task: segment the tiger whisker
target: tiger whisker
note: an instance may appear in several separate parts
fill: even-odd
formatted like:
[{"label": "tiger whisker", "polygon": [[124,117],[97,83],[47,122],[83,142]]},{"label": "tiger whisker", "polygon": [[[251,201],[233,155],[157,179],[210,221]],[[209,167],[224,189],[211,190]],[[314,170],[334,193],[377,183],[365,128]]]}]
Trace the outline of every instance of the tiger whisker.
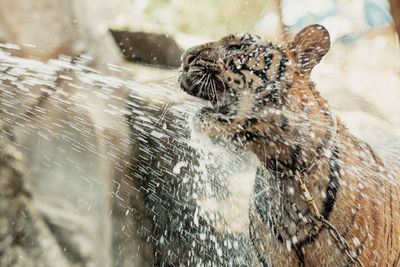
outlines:
[{"label": "tiger whisker", "polygon": [[205,80],[201,83],[199,83],[200,85],[199,93],[197,94],[201,95],[203,90],[208,88],[206,88],[207,78],[208,78],[207,74],[204,74],[204,77],[202,77],[202,80],[205,76]]},{"label": "tiger whisker", "polygon": [[210,98],[211,100],[211,94],[213,93],[212,88],[210,82],[211,75],[208,75],[207,80],[206,87],[209,100]]},{"label": "tiger whisker", "polygon": [[201,83],[203,79],[206,75],[205,73],[194,85],[197,85]]},{"label": "tiger whisker", "polygon": [[223,90],[224,88],[223,93],[224,95],[226,92],[226,88],[225,84],[221,78],[217,75],[216,76],[221,82],[223,86]]},{"label": "tiger whisker", "polygon": [[215,96],[217,105],[218,109],[219,107],[219,101],[217,91],[216,85],[214,80],[212,80],[212,83]]}]

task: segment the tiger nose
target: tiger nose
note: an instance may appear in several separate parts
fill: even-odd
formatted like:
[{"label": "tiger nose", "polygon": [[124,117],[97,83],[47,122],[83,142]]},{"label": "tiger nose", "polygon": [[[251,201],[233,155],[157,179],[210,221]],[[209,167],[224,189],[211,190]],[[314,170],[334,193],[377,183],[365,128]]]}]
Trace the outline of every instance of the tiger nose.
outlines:
[{"label": "tiger nose", "polygon": [[182,55],[181,60],[182,64],[185,66],[186,66],[192,62],[195,58],[195,55],[191,53],[186,53]]}]

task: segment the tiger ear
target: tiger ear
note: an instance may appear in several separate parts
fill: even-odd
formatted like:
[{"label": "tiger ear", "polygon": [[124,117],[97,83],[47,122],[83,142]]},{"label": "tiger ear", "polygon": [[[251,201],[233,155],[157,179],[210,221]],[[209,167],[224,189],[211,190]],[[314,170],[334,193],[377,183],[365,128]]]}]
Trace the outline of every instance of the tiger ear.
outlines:
[{"label": "tiger ear", "polygon": [[322,58],[328,51],[330,47],[330,37],[328,31],[321,25],[316,24],[308,26],[302,30],[295,36],[294,41],[289,44],[289,48],[295,62],[300,68],[302,73],[306,75],[309,75],[312,69],[319,63]]}]

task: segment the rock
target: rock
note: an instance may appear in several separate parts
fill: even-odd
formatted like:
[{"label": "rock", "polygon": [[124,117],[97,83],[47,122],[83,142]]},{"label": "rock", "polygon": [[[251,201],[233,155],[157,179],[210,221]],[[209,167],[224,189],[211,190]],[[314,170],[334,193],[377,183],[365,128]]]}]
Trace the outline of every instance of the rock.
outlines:
[{"label": "rock", "polygon": [[184,52],[182,48],[180,48],[172,37],[165,34],[139,32],[135,32],[116,30],[111,29],[110,31],[121,50],[124,57],[127,61],[134,62],[139,62],[147,64],[157,65],[167,67],[180,67],[180,55]]},{"label": "rock", "polygon": [[[33,205],[32,195],[28,185],[27,179],[21,166],[21,154],[13,145],[6,132],[0,128],[0,266],[13,266],[17,267],[38,266],[54,266],[67,267],[69,264],[64,255],[61,248],[46,224]],[[0,126],[4,125],[0,120]]]}]

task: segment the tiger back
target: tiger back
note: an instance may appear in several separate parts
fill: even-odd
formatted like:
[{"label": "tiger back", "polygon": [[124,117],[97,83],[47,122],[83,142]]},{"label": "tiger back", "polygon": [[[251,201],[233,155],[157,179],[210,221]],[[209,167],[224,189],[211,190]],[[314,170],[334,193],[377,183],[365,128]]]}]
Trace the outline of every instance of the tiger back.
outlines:
[{"label": "tiger back", "polygon": [[[372,266],[397,266],[400,259],[400,219],[399,168],[386,168],[378,155],[369,145],[353,136],[332,112],[328,104],[320,95],[310,80],[310,73],[330,48],[330,36],[322,25],[311,25],[300,31],[291,43],[275,45],[251,34],[228,35],[220,40],[191,48],[183,54],[179,80],[181,88],[189,94],[210,101],[212,107],[205,107],[195,116],[196,127],[210,136],[222,137],[235,144],[238,148],[252,151],[262,163],[257,172],[249,212],[249,233],[253,246],[255,265],[268,266],[344,266],[351,265]],[[310,209],[311,201],[320,215],[319,220]],[[400,156],[393,160],[400,163]]]}]

